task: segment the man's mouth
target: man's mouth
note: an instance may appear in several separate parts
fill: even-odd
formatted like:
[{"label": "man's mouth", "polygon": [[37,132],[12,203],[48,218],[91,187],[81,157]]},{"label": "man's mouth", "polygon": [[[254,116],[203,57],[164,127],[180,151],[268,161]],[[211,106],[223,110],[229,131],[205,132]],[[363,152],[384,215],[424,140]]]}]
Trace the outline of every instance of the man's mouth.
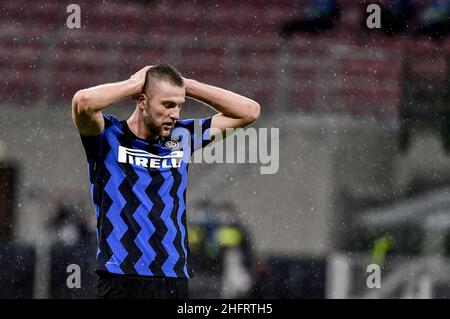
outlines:
[{"label": "man's mouth", "polygon": [[171,122],[165,122],[167,123],[163,123],[163,125],[162,125],[164,129],[171,129],[173,127],[173,123]]}]

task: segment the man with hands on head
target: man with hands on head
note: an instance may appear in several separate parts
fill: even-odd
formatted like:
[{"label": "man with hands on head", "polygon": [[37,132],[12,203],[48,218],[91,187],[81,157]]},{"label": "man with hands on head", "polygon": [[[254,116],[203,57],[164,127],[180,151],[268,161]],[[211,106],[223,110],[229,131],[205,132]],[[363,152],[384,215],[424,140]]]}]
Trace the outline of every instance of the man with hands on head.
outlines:
[{"label": "man with hands on head", "polygon": [[[146,66],[124,81],[100,85],[78,91],[72,99],[72,117],[75,125],[78,129],[87,159],[91,193],[97,219],[97,298],[188,298],[188,281],[193,275],[190,263],[186,219],[186,192],[189,158],[195,150],[208,145],[213,138],[211,131],[224,132],[226,128],[246,127],[259,117],[260,107],[258,103],[248,98],[224,89],[184,78],[175,68],[165,63],[154,66]],[[217,115],[207,118],[180,120],[180,112],[186,97],[202,101],[218,111]],[[136,100],[135,110],[127,120],[120,120],[110,114],[102,113],[105,108],[128,97]]]}]

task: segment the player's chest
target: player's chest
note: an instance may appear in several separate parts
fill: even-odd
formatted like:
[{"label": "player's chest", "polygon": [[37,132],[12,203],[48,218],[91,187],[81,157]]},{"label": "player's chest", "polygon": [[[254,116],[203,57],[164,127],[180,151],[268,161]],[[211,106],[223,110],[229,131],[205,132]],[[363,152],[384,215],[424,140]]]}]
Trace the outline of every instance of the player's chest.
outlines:
[{"label": "player's chest", "polygon": [[158,143],[148,144],[137,141],[132,143],[116,144],[115,148],[111,150],[109,158],[107,160],[110,164],[129,165],[135,169],[157,169],[162,170],[181,167],[189,161],[188,150],[182,140],[171,139]]}]

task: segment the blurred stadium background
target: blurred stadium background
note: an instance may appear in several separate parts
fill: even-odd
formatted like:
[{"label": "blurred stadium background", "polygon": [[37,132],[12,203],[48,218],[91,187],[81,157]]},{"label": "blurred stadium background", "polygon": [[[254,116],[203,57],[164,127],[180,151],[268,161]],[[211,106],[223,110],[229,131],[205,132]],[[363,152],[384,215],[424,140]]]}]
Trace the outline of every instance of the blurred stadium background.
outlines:
[{"label": "blurred stadium background", "polygon": [[[323,1],[264,0],[244,1],[49,1],[2,0],[0,10],[0,298],[89,298],[94,296],[95,216],[90,201],[84,152],[70,117],[71,96],[80,88],[125,79],[145,65],[167,62],[179,68],[183,75],[249,95],[262,105],[262,115],[255,127],[280,128],[280,171],[273,175],[261,175],[255,164],[192,164],[188,192],[189,233],[197,277],[191,281],[191,296],[201,298],[450,298],[450,112],[450,50],[448,1],[365,1],[353,0]],[[373,2],[383,6],[381,31],[366,28],[366,7]],[[68,264],[79,264],[82,271],[82,289],[68,289],[66,283]],[[81,29],[68,29],[66,7],[73,2],[81,7]],[[369,289],[366,284],[368,264],[381,265],[381,289]],[[190,100],[182,117],[205,116],[213,113],[206,107]],[[117,104],[107,111],[126,119],[135,105],[130,101]]]}]

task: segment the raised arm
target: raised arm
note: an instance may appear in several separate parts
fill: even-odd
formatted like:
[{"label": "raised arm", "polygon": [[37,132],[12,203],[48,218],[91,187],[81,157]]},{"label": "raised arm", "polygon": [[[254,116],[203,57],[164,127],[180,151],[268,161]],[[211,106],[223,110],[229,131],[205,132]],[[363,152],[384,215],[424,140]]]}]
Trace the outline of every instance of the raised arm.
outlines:
[{"label": "raised arm", "polygon": [[140,94],[145,83],[146,72],[152,66],[147,66],[137,72],[127,80],[119,82],[101,85],[81,90],[76,93],[72,100],[72,117],[73,121],[80,133],[86,136],[93,136],[101,134],[104,128],[104,120],[101,111],[107,107],[126,98]]},{"label": "raised arm", "polygon": [[259,117],[260,111],[260,105],[253,100],[243,96],[227,90],[190,79],[184,79],[186,87],[186,96],[193,98],[208,104],[220,113],[212,117],[211,127],[220,129],[223,133],[226,128],[231,128],[244,127],[252,123]]}]

